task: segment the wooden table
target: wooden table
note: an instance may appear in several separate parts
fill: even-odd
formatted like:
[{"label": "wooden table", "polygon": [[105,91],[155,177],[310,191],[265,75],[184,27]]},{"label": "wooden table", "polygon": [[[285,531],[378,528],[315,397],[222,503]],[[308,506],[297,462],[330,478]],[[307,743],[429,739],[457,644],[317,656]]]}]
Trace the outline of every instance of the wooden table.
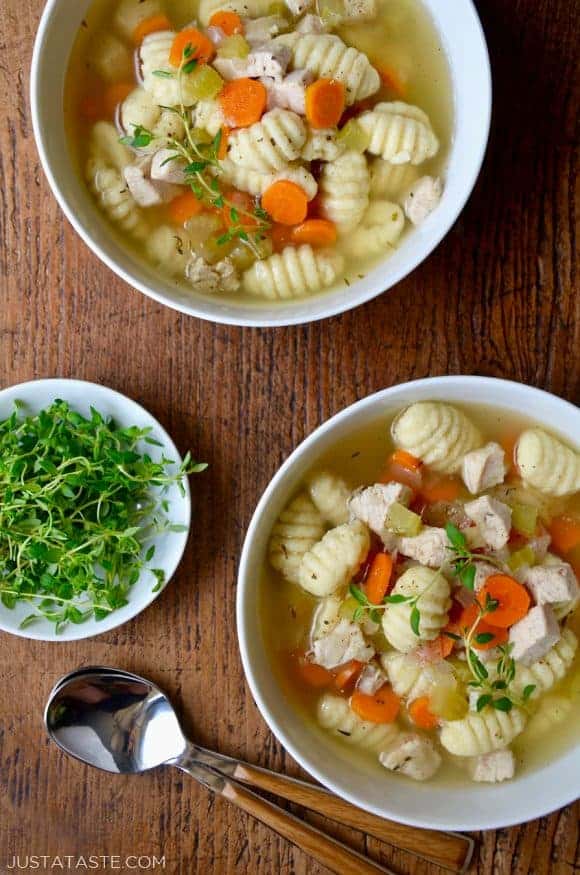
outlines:
[{"label": "wooden table", "polygon": [[[60,754],[46,739],[41,720],[43,704],[55,678],[82,663],[113,663],[151,675],[174,696],[189,728],[201,743],[273,768],[299,773],[258,715],[243,679],[234,626],[236,566],[246,525],[261,492],[283,459],[316,426],[345,406],[375,390],[408,379],[448,373],[487,374],[517,379],[580,402],[580,298],[576,284],[573,144],[577,106],[573,84],[580,7],[575,0],[480,0],[480,10],[490,43],[494,71],[495,109],[490,147],[482,176],[463,216],[430,259],[390,293],[347,315],[309,326],[275,330],[242,330],[203,323],[163,308],[123,285],[88,251],[64,220],[40,169],[31,131],[27,95],[29,56],[43,0],[0,0],[2,35],[0,151],[2,178],[0,197],[0,382],[4,386],[41,376],[76,377],[108,384],[142,402],[171,432],[180,447],[211,463],[211,472],[195,481],[195,518],[189,550],[177,576],[151,609],[118,631],[84,642],[51,646],[0,635],[0,872],[6,872],[14,854],[166,855],[166,872],[202,875],[272,875],[278,873],[322,875],[322,870],[293,848],[173,770],[161,770],[136,779],[115,778],[89,770]],[[484,875],[572,875],[580,863],[579,804],[537,822],[481,836],[473,871]],[[387,848],[382,859],[403,874],[441,872]],[[363,849],[362,836],[336,830]]]}]

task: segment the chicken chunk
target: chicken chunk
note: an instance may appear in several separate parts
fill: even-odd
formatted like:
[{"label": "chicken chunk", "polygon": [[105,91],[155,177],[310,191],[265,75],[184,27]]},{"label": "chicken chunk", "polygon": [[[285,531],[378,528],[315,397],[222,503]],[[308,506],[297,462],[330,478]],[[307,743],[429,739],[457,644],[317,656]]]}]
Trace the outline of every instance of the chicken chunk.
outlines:
[{"label": "chicken chunk", "polygon": [[421,565],[425,565],[431,568],[439,568],[448,559],[450,543],[445,529],[425,526],[419,534],[413,537],[399,537],[398,542],[398,548],[403,555],[418,561]]},{"label": "chicken chunk", "polygon": [[358,624],[343,619],[326,634],[317,639],[313,644],[313,661],[329,670],[355,659],[361,662],[368,662],[374,655],[374,649],[366,643],[360,628]]},{"label": "chicken chunk", "polygon": [[306,87],[312,82],[314,77],[308,70],[298,69],[288,74],[280,81],[273,78],[260,78],[268,92],[267,110],[276,108],[287,109],[300,115],[305,115]]},{"label": "chicken chunk", "polygon": [[387,681],[387,677],[380,667],[374,663],[369,663],[364,668],[360,675],[356,686],[359,692],[369,695],[374,695]]},{"label": "chicken chunk", "polygon": [[466,504],[464,510],[476,524],[487,546],[494,550],[498,550],[504,547],[508,541],[511,527],[511,507],[487,495],[485,495]]},{"label": "chicken chunk", "polygon": [[420,225],[431,214],[438,204],[440,200],[442,192],[442,185],[440,179],[429,176],[425,176],[416,181],[412,186],[407,195],[403,203],[404,212],[411,223],[415,225]]},{"label": "chicken chunk", "polygon": [[394,772],[398,772],[417,781],[429,780],[439,769],[442,760],[440,755],[432,742],[425,737],[414,733],[406,733],[399,736],[391,746],[379,754],[379,760],[384,767]]},{"label": "chicken chunk", "polygon": [[478,782],[497,783],[513,778],[515,771],[515,758],[510,748],[506,748],[472,758],[469,766],[469,770],[472,780]]},{"label": "chicken chunk", "polygon": [[528,542],[528,546],[532,549],[536,557],[536,561],[540,562],[546,558],[551,541],[551,535],[544,530],[539,534],[537,535]]},{"label": "chicken chunk", "polygon": [[219,47],[226,37],[225,32],[219,27],[211,25],[206,28],[206,34],[211,41],[215,47]]},{"label": "chicken chunk", "polygon": [[325,33],[327,29],[322,19],[318,15],[310,14],[306,14],[298,23],[295,29],[297,33],[316,34]]},{"label": "chicken chunk", "polygon": [[525,665],[529,665],[543,657],[560,638],[560,629],[552,608],[548,605],[538,605],[530,610],[526,616],[511,627],[509,635],[509,642],[512,646],[511,655],[514,660],[521,662]]},{"label": "chicken chunk", "polygon": [[287,19],[279,15],[271,15],[269,16],[264,16],[254,19],[247,18],[243,20],[244,26],[244,37],[249,44],[253,47],[267,42],[284,30],[288,29],[288,23]]},{"label": "chicken chunk", "polygon": [[187,165],[185,159],[179,157],[173,149],[160,149],[152,158],[150,174],[152,180],[178,185],[182,185],[186,184],[184,169]]},{"label": "chicken chunk", "polygon": [[506,474],[505,455],[503,448],[495,442],[491,442],[480,449],[472,451],[466,454],[463,459],[461,472],[465,485],[472,494],[477,494],[496,485],[503,483]]},{"label": "chicken chunk", "polygon": [[474,591],[478,592],[483,586],[488,577],[499,573],[499,569],[489,563],[476,561],[474,564],[475,570],[474,587]]},{"label": "chicken chunk", "polygon": [[239,277],[233,263],[227,258],[213,265],[207,264],[201,256],[193,255],[186,268],[187,279],[196,290],[204,293],[229,292],[234,292],[238,290],[240,283]]},{"label": "chicken chunk", "polygon": [[123,174],[128,188],[136,203],[144,208],[160,205],[168,202],[175,198],[181,191],[176,186],[166,182],[152,180],[149,175],[152,160],[148,157],[124,168]]},{"label": "chicken chunk", "polygon": [[313,0],[285,0],[286,5],[291,12],[295,16],[299,16],[308,9],[312,6]]},{"label": "chicken chunk", "polygon": [[284,45],[272,42],[266,42],[253,48],[246,58],[215,58],[213,65],[226,80],[230,80],[238,78],[253,78],[268,77],[278,81],[283,77],[291,58],[291,49]]},{"label": "chicken chunk", "polygon": [[397,540],[394,535],[386,530],[385,525],[388,512],[391,506],[396,502],[408,506],[412,494],[410,489],[402,484],[392,481],[386,484],[375,484],[369,487],[361,487],[353,492],[348,502],[348,507],[352,517],[363,522],[382,539],[388,549],[394,549]]},{"label": "chicken chunk", "polygon": [[573,569],[568,563],[561,561],[548,564],[538,565],[528,569],[523,581],[530,591],[538,605],[549,604],[572,601],[578,597],[580,589]]}]

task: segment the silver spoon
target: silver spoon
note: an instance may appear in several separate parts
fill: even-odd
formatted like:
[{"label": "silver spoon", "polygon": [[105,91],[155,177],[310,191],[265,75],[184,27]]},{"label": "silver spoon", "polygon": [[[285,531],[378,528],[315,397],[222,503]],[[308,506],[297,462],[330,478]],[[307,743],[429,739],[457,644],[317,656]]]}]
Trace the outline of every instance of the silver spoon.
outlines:
[{"label": "silver spoon", "polygon": [[49,734],[62,750],[85,763],[114,773],[137,773],[162,765],[173,765],[190,774],[212,791],[227,798],[271,827],[332,870],[343,874],[389,872],[356,852],[244,787],[240,780],[279,795],[415,853],[421,847],[421,855],[455,871],[465,871],[472,851],[473,841],[457,834],[418,830],[392,823],[359,810],[320,787],[263,769],[205,749],[186,740],[172,705],[162,691],[148,680],[124,670],[96,666],[78,669],[60,679],[51,692],[45,712],[45,721]]}]

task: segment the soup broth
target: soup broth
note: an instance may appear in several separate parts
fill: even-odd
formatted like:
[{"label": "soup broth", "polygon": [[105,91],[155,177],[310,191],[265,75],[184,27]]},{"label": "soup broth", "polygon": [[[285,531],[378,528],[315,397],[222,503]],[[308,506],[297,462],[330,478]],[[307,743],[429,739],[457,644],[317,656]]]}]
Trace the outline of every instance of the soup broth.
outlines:
[{"label": "soup broth", "polygon": [[[578,651],[569,653],[546,689],[523,673],[552,664],[552,649],[525,663],[514,661],[515,679],[505,685],[496,668],[503,651],[477,650],[475,666],[483,665],[490,679],[500,677],[499,689],[490,689],[489,682],[470,688],[467,683],[482,680],[467,665],[464,634],[457,620],[473,597],[454,572],[449,559],[431,575],[441,574],[452,600],[441,622],[456,635],[441,653],[434,653],[431,642],[419,636],[404,653],[393,646],[400,641],[383,622],[385,603],[380,599],[375,624],[365,629],[370,610],[351,595],[369,594],[369,571],[378,553],[391,553],[395,563],[386,593],[392,595],[400,579],[421,564],[401,552],[413,552],[403,537],[383,533],[387,546],[371,530],[370,547],[337,585],[319,596],[302,588],[309,576],[287,560],[307,561],[293,555],[306,531],[303,518],[299,535],[291,526],[291,503],[273,533],[260,587],[260,607],[264,640],[274,673],[289,700],[317,734],[322,734],[343,758],[348,756],[366,767],[384,750],[393,751],[388,767],[398,770],[397,745],[410,735],[422,738],[441,760],[434,779],[448,784],[466,781],[481,760],[484,773],[490,751],[460,755],[442,745],[444,726],[458,726],[468,718],[521,713],[524,726],[509,743],[494,746],[512,751],[516,774],[541,765],[578,741],[580,714],[580,662]],[[477,430],[476,445],[493,442],[505,449],[506,480],[480,492],[507,504],[517,525],[526,525],[523,504],[533,509],[527,523],[535,528],[525,536],[512,525],[505,548],[492,550],[473,537],[479,526],[468,526],[463,508],[477,497],[469,492],[459,473],[438,473],[423,464],[406,479],[406,471],[391,461],[397,449],[391,430],[400,412],[351,435],[319,459],[294,495],[309,495],[327,512],[328,483],[334,482],[335,495],[343,495],[378,482],[387,484],[397,477],[414,485],[409,508],[423,518],[423,525],[441,529],[451,520],[458,522],[460,532],[469,532],[477,565],[485,554],[498,561],[497,573],[513,578],[518,593],[523,589],[533,609],[535,597],[529,587],[525,560],[540,568],[549,562],[565,563],[576,577],[580,574],[580,491],[564,497],[546,496],[523,482],[510,456],[520,436],[538,427],[534,421],[501,409],[471,405],[457,408]],[[340,650],[348,636],[326,648],[319,643],[334,634],[340,621],[360,627],[371,655],[370,664],[383,673],[375,697],[396,692],[394,716],[384,708],[373,711],[371,697],[362,699],[363,711],[351,711],[369,653],[351,651],[344,666]],[[580,637],[580,616],[576,596],[566,612],[559,606],[560,649],[570,636]],[[419,697],[409,692],[409,671],[433,672],[433,682],[413,685]],[[554,537],[547,547],[549,559],[528,552],[540,534]],[[481,696],[490,694],[495,699],[510,699],[509,711],[499,712]],[[339,701],[337,718],[324,718],[324,701]],[[339,549],[323,558],[334,571],[342,561]],[[438,671],[449,694],[442,706],[437,686]],[[341,511],[321,531],[337,531],[332,523],[350,518]],[[407,679],[384,667],[400,653],[398,669]],[[577,538],[560,536],[563,519]],[[504,629],[501,634],[510,659],[510,633]],[[523,696],[523,681],[538,688]],[[424,700],[414,722],[414,700]],[[361,722],[361,715],[374,715],[379,722]],[[385,743],[373,736],[385,725]],[[325,472],[326,493],[320,486],[320,472]],[[338,614],[327,608],[334,599],[338,606]],[[310,547],[309,558],[319,549]],[[493,623],[493,611],[485,616]]]},{"label": "soup broth", "polygon": [[[452,135],[453,101],[449,67],[436,28],[419,0],[368,0],[367,18],[345,17],[355,0],[320,0],[305,11],[314,24],[304,25],[305,15],[294,15],[286,5],[258,0],[228,0],[222,6],[240,12],[242,34],[207,31],[208,10],[223,8],[211,0],[95,0],[87,12],[70,57],[64,107],[72,158],[119,242],[186,294],[219,295],[226,300],[260,304],[322,293],[330,288],[355,282],[389,254],[438,203]],[[176,35],[193,22],[200,22],[198,32],[215,40],[209,60],[182,58],[180,68],[173,68],[166,57]],[[231,65],[274,45],[274,52],[282,52],[282,72],[273,76],[231,78]],[[265,103],[257,115],[228,116],[224,95],[249,78]],[[329,48],[318,43],[330,35],[344,51],[357,49],[356,64],[363,65],[366,84],[350,84],[347,61],[334,72],[321,59]],[[275,154],[256,159],[267,121],[277,126],[272,141]],[[335,89],[328,115],[323,97],[310,99],[311,88],[330,79]],[[248,32],[256,22],[271,21],[272,34],[261,42]],[[162,84],[177,81],[189,96],[181,107]],[[165,165],[150,159],[163,148],[174,152]],[[189,77],[202,76],[200,88],[190,88]],[[309,38],[308,53],[293,46]],[[280,97],[286,84],[287,76],[292,97]],[[296,36],[301,27],[323,30]],[[177,171],[166,182],[168,166]],[[333,123],[321,129],[322,117]],[[241,135],[251,137],[247,150]],[[376,133],[385,123],[387,134]],[[137,20],[136,31],[127,30]]]}]

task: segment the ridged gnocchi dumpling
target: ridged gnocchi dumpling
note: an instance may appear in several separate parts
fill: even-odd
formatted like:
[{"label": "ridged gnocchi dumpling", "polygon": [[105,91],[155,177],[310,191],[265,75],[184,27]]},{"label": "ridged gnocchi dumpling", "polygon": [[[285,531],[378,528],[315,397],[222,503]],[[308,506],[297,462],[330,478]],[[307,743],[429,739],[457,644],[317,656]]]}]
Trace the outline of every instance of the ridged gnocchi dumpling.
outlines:
[{"label": "ridged gnocchi dumpling", "polygon": [[308,491],[313,502],[327,523],[333,526],[337,526],[347,522],[349,517],[347,502],[350,496],[350,491],[343,479],[328,471],[320,471],[309,477],[307,485]]},{"label": "ridged gnocchi dumpling", "polygon": [[532,428],[523,432],[520,436],[515,449],[515,461],[525,483],[546,495],[560,497],[570,495],[580,490],[580,454],[540,428]]},{"label": "ridged gnocchi dumpling", "polygon": [[380,88],[380,78],[378,72],[370,63],[366,55],[354,48],[346,45],[338,36],[330,34],[301,34],[294,32],[277,37],[275,41],[287,46],[291,49],[294,69],[307,69],[317,78],[326,78],[339,80],[344,84],[346,104],[350,105],[375,93]]},{"label": "ridged gnocchi dumpling", "polygon": [[215,136],[225,123],[225,120],[219,102],[216,100],[207,99],[198,101],[192,111],[192,117],[195,127],[205,130],[213,137]]},{"label": "ridged gnocchi dumpling", "polygon": [[[192,78],[186,75],[179,77],[176,69],[169,64],[169,57],[176,33],[172,31],[160,31],[148,35],[144,38],[140,48],[140,56],[142,71],[143,87],[158,105],[174,107],[182,104],[186,107],[193,106],[197,100],[197,93],[192,83]],[[166,75],[162,76],[157,75],[157,71],[161,71]]]},{"label": "ridged gnocchi dumpling", "polygon": [[156,16],[161,15],[165,13],[164,4],[161,0],[120,0],[115,5],[115,9],[113,21],[115,27],[122,37],[129,42],[132,42],[136,28],[146,19]]},{"label": "ridged gnocchi dumpling", "polygon": [[309,128],[306,140],[303,147],[301,156],[303,160],[311,161],[316,160],[320,160],[331,162],[335,160],[345,151],[345,147],[337,139],[337,128],[318,129]]},{"label": "ridged gnocchi dumpling", "polygon": [[228,156],[231,161],[242,166],[265,173],[282,170],[287,164],[298,159],[306,138],[306,130],[303,120],[295,113],[281,109],[273,109],[265,114],[260,121],[246,128],[240,128],[230,135],[228,143]]},{"label": "ridged gnocchi dumpling", "polygon": [[483,445],[482,435],[464,413],[450,404],[426,401],[415,403],[404,410],[395,420],[392,427],[392,434],[395,444],[420,459],[436,471],[444,473],[455,473],[460,467],[465,454]]},{"label": "ridged gnocchi dumpling", "polygon": [[452,754],[462,757],[477,756],[507,747],[524,729],[526,722],[526,715],[520,708],[514,707],[508,712],[500,711],[488,706],[480,713],[472,713],[460,720],[449,722],[444,724],[440,734],[440,739],[442,746]]},{"label": "ridged gnocchi dumpling", "polygon": [[512,686],[514,693],[521,696],[527,686],[532,685],[536,688],[531,695],[531,699],[537,698],[548,691],[565,676],[571,666],[578,647],[578,641],[571,629],[563,629],[560,640],[551,648],[545,656],[528,666],[518,663],[515,677]]},{"label": "ridged gnocchi dumpling", "polygon": [[394,249],[400,237],[405,225],[405,217],[402,208],[393,202],[380,200],[372,202],[363,217],[360,225],[344,238],[344,251],[352,258],[366,258],[380,254],[387,254],[389,250]]},{"label": "ridged gnocchi dumpling", "polygon": [[381,158],[374,158],[370,163],[370,193],[372,198],[384,198],[398,202],[403,199],[412,185],[419,177],[419,171],[417,167],[409,163],[403,164],[394,164]]},{"label": "ridged gnocchi dumpling", "polygon": [[409,164],[418,165],[437,154],[439,147],[439,142],[431,126],[428,116],[420,108],[401,102],[379,103],[373,109],[362,114],[357,120],[370,138],[368,151],[394,164]]},{"label": "ridged gnocchi dumpling", "polygon": [[331,285],[337,278],[342,268],[343,260],[339,254],[330,250],[314,250],[308,244],[296,248],[287,246],[280,254],[275,254],[263,260],[258,261],[243,274],[243,288],[250,294],[272,300],[279,300],[297,298]]},{"label": "ridged gnocchi dumpling", "polygon": [[448,621],[448,612],[451,604],[449,583],[441,573],[422,566],[418,565],[410,568],[399,578],[390,594],[411,597],[419,596],[417,607],[420,613],[419,636],[416,635],[411,626],[411,614],[414,607],[409,603],[388,604],[384,611],[382,623],[385,636],[389,642],[396,650],[407,653],[417,648],[421,641],[434,640]]},{"label": "ridged gnocchi dumpling", "polygon": [[226,158],[221,164],[222,176],[236,188],[256,196],[262,195],[272,184],[279,180],[288,180],[298,185],[306,194],[309,201],[315,197],[318,189],[318,185],[313,175],[302,165],[290,165],[275,173],[264,173],[241,166]]},{"label": "ridged gnocchi dumpling", "polygon": [[269,560],[273,568],[279,571],[284,577],[292,582],[298,582],[298,573],[304,554],[321,539],[325,531],[322,517],[310,499],[305,493],[300,493],[282,512],[272,530],[268,550]]},{"label": "ridged gnocchi dumpling", "polygon": [[324,216],[335,223],[340,234],[347,234],[359,225],[367,209],[369,201],[369,176],[367,162],[364,156],[354,151],[347,151],[332,163],[324,163],[319,183],[321,195],[321,206]]},{"label": "ridged gnocchi dumpling", "polygon": [[119,135],[114,125],[105,121],[99,121],[92,127],[89,143],[89,153],[90,157],[121,172],[133,161],[133,154],[119,139]]},{"label": "ridged gnocchi dumpling", "polygon": [[336,527],[330,530],[304,554],[298,572],[298,581],[302,588],[314,595],[321,597],[330,595],[347,585],[362,563],[370,549],[370,536],[367,527],[358,521],[353,521]]},{"label": "ridged gnocchi dumpling", "polygon": [[161,109],[149,93],[139,86],[131,92],[122,103],[120,111],[120,119],[121,125],[126,134],[132,134],[135,127],[140,126],[151,131],[159,119],[161,114]]},{"label": "ridged gnocchi dumpling", "polygon": [[353,712],[344,698],[330,694],[325,694],[319,701],[317,711],[319,725],[348,743],[377,754],[382,752],[395,740],[399,733],[398,727],[393,723],[374,723],[362,720]]},{"label": "ridged gnocchi dumpling", "polygon": [[125,182],[118,170],[97,159],[89,159],[86,171],[89,185],[103,211],[111,221],[121,229],[137,239],[145,238],[148,229],[133,198],[129,192]]},{"label": "ridged gnocchi dumpling", "polygon": [[178,235],[175,229],[168,225],[161,225],[148,234],[146,241],[146,247],[151,260],[154,266],[162,269],[176,276],[182,275],[188,261],[190,253],[190,243],[184,234]]},{"label": "ridged gnocchi dumpling", "polygon": [[91,48],[89,64],[104,82],[114,82],[119,80],[130,81],[133,74],[132,55],[126,44],[115,35],[110,33],[103,33],[96,39]]},{"label": "ridged gnocchi dumpling", "polygon": [[427,665],[415,654],[393,651],[382,654],[381,663],[388,677],[394,692],[400,697],[406,699],[410,702],[422,696],[431,694],[435,688],[442,688],[455,689],[457,684],[453,671],[447,662],[442,661]]}]

